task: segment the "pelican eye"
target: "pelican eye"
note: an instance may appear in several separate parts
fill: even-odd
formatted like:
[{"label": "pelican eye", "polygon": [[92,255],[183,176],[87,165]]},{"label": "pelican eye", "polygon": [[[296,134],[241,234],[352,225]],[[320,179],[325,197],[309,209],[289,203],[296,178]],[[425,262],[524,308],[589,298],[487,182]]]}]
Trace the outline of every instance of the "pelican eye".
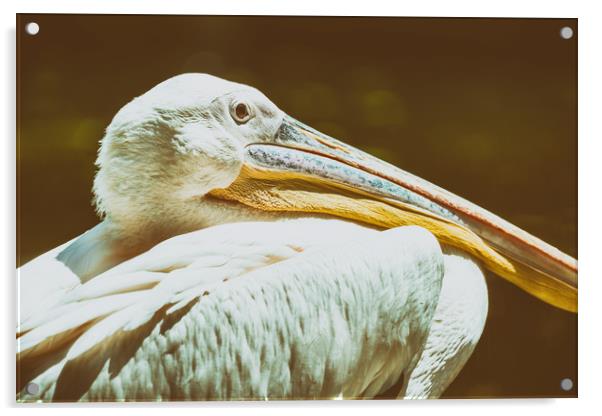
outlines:
[{"label": "pelican eye", "polygon": [[248,121],[252,117],[250,108],[246,103],[242,102],[235,102],[232,107],[231,113],[233,118],[239,123],[244,123]]}]

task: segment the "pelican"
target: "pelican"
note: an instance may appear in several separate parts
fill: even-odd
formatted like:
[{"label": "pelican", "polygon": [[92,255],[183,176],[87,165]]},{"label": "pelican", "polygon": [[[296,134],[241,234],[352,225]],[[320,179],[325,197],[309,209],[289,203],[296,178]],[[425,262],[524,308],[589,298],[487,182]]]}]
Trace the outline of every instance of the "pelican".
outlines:
[{"label": "pelican", "polygon": [[439,398],[468,360],[483,331],[489,305],[484,273],[486,269],[550,305],[577,312],[577,271],[576,260],[486,210],[432,184],[313,129],[287,115],[257,89],[204,74],[184,74],[166,80],[124,106],[113,119],[101,140],[93,189],[95,205],[102,222],[83,234],[19,268],[19,310],[17,334],[17,397],[19,401],[252,400],[331,398],[370,398],[389,390],[401,398]]}]

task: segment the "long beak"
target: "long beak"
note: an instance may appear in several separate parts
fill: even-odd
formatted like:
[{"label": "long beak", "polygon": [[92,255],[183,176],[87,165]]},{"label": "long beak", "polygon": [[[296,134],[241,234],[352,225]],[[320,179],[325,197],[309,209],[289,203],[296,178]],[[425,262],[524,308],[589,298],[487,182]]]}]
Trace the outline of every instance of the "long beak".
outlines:
[{"label": "long beak", "polygon": [[480,259],[487,268],[543,301],[567,311],[577,312],[577,265],[575,259],[488,211],[439,187],[313,129],[287,116],[272,143],[249,144],[246,149],[246,162],[237,180],[226,189],[212,191],[213,195],[242,203],[260,210],[308,212],[332,215],[383,228],[389,228],[404,225],[419,225],[431,231],[442,243],[457,247]]}]

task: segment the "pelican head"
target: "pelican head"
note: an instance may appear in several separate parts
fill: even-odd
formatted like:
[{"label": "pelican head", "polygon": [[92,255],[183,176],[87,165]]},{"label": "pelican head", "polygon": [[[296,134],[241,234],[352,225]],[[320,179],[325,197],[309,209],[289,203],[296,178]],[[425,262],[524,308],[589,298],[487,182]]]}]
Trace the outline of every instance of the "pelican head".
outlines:
[{"label": "pelican head", "polygon": [[244,163],[246,146],[255,143],[267,143],[273,141],[285,115],[262,93],[251,87],[204,74],[184,74],[165,81],[123,107],[116,115],[107,129],[101,145],[97,160],[98,171],[94,183],[94,192],[97,211],[129,234],[168,226],[176,231],[197,229],[215,223],[213,208],[206,209],[210,202],[204,198],[212,189],[226,188],[238,177]]},{"label": "pelican head", "polygon": [[386,163],[309,127],[287,115],[259,91],[251,87],[203,74],[185,74],[167,80],[129,103],[119,111],[107,129],[97,159],[98,171],[94,184],[95,201],[100,215],[127,235],[168,234],[189,231],[217,223],[234,221],[236,210],[252,215],[269,217],[275,213],[302,215],[324,215],[343,218],[379,228],[415,224],[428,229],[443,243],[462,249],[480,259],[485,267],[546,302],[566,310],[577,311],[577,267],[574,259],[486,210],[411,174]]}]

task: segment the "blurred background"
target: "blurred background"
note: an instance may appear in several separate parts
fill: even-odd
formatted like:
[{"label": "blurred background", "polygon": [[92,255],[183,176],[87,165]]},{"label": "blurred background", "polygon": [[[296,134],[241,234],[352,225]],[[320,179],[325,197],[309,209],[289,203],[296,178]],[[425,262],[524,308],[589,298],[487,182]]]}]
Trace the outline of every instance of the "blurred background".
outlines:
[{"label": "blurred background", "polygon": [[[17,15],[18,255],[19,266],[98,223],[90,200],[95,155],[105,127],[120,107],[164,79],[185,72],[204,72],[257,87],[285,111],[300,120],[454,192],[490,210],[577,257],[577,19],[493,19],[173,16]],[[490,311],[485,331],[471,359],[444,396],[450,398],[489,397],[574,397],[577,393],[577,317],[534,299],[498,277],[488,276]],[[38,22],[41,31],[33,37],[23,31],[28,22]],[[576,34],[569,40],[560,37],[560,29],[569,25]],[[575,382],[572,391],[564,392],[559,385],[565,377]]]}]

